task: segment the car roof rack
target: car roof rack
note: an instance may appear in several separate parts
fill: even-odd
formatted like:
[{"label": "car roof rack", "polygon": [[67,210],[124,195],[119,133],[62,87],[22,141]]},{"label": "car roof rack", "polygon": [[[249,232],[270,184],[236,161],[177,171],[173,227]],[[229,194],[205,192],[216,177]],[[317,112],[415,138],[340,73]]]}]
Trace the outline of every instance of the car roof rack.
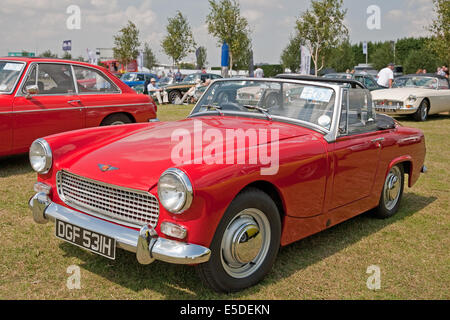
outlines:
[{"label": "car roof rack", "polygon": [[304,75],[293,73],[285,73],[283,74],[279,74],[274,77],[276,78],[292,80],[298,80],[309,81],[318,82],[331,83],[346,84],[350,84],[352,88],[354,88],[359,87],[363,89],[368,89],[365,85],[358,81],[353,79],[346,79],[330,78],[318,77],[310,75]]}]

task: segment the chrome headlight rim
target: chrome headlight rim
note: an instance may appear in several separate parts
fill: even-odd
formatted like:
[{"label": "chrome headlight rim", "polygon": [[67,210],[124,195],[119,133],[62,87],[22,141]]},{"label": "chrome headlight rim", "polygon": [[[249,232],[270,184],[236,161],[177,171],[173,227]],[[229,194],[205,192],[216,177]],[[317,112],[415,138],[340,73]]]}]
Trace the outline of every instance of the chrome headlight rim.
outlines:
[{"label": "chrome headlight rim", "polygon": [[[32,167],[37,173],[42,174],[47,174],[50,170],[52,166],[53,162],[53,157],[52,152],[50,146],[46,140],[42,138],[39,138],[32,143],[30,147],[29,153],[29,157],[30,163]],[[38,167],[33,166],[33,161],[31,161],[31,158],[35,155],[32,155],[32,149],[34,145],[38,145],[43,149],[44,153],[45,162],[42,166]]]},{"label": "chrome headlight rim", "polygon": [[[158,194],[159,200],[161,204],[165,209],[171,213],[176,214],[180,214],[184,212],[189,209],[192,203],[193,199],[193,189],[192,184],[189,179],[185,172],[177,168],[168,168],[160,177],[158,183]],[[171,175],[177,179],[180,182],[184,189],[184,193],[185,197],[184,202],[181,206],[177,206],[177,208],[170,208],[164,203],[163,198],[161,194],[162,190],[160,183],[162,178],[167,175]]]},{"label": "chrome headlight rim", "polygon": [[408,96],[407,100],[412,102],[416,102],[418,98],[414,95],[412,94]]}]

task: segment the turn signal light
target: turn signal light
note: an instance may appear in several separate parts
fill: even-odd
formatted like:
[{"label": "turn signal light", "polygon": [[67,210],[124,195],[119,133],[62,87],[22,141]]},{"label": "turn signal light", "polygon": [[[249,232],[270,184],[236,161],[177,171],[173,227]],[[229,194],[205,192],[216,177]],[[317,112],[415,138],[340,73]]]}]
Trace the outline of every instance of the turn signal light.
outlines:
[{"label": "turn signal light", "polygon": [[162,233],[163,233],[168,236],[180,239],[185,239],[187,235],[187,230],[183,227],[179,225],[169,222],[163,222],[160,228]]},{"label": "turn signal light", "polygon": [[46,195],[50,195],[51,190],[51,186],[48,185],[41,182],[38,182],[34,184],[34,191],[37,193],[45,193]]}]

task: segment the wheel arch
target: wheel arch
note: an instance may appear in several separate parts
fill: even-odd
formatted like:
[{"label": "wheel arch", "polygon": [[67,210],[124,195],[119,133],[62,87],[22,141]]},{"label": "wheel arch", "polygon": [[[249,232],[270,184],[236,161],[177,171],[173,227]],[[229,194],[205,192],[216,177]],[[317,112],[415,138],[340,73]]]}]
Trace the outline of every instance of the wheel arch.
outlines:
[{"label": "wheel arch", "polygon": [[281,222],[283,223],[286,213],[285,204],[282,195],[280,191],[275,185],[270,182],[263,180],[259,180],[251,183],[245,186],[239,193],[240,193],[247,189],[252,188],[258,189],[265,193],[273,200],[277,207],[280,215]]},{"label": "wheel arch", "polygon": [[119,112],[114,112],[107,115],[101,120],[100,125],[102,125],[106,119],[115,115],[120,115],[122,114],[128,117],[132,123],[136,123],[136,119],[135,118],[132,114],[128,112],[121,111]]},{"label": "wheel arch", "polygon": [[412,180],[413,166],[412,157],[408,155],[403,155],[405,156],[398,157],[391,161],[385,173],[385,179],[392,167],[399,164],[403,165],[404,173],[408,175],[408,187],[412,187]]}]

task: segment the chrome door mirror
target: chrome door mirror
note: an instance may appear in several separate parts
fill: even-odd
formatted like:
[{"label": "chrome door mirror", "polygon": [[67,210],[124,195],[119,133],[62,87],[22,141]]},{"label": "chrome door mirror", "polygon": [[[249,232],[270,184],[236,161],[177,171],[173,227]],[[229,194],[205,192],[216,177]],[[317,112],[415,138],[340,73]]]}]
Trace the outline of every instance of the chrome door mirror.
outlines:
[{"label": "chrome door mirror", "polygon": [[32,95],[36,95],[39,94],[39,87],[36,85],[30,85],[26,87],[26,93],[27,93],[26,97],[27,99],[31,98]]}]

